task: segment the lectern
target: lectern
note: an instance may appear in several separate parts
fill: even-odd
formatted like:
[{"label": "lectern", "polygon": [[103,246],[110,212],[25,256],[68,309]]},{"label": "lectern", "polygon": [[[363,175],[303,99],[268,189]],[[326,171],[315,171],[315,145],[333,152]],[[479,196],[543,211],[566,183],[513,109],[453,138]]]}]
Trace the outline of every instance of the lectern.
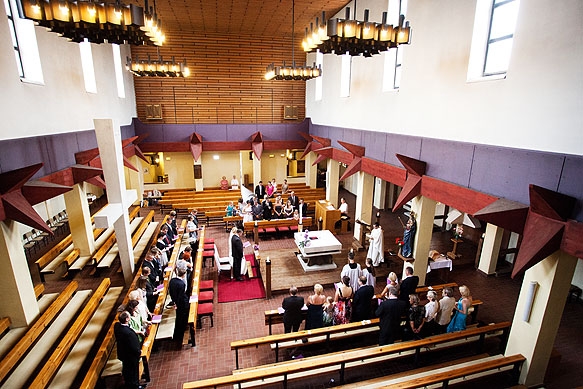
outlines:
[{"label": "lectern", "polygon": [[315,214],[316,220],[322,219],[322,229],[327,230],[333,231],[336,223],[340,218],[341,213],[332,203],[327,200],[316,200]]}]

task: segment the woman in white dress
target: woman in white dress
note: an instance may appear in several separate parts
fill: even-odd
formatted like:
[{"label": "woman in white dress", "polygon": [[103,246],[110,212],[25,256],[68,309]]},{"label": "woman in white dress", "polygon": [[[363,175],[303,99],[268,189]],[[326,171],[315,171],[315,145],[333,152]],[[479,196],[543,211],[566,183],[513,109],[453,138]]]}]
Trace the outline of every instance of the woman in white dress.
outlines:
[{"label": "woman in white dress", "polygon": [[251,202],[248,200],[245,205],[242,212],[243,220],[244,224],[246,222],[253,221],[253,217],[252,208]]}]

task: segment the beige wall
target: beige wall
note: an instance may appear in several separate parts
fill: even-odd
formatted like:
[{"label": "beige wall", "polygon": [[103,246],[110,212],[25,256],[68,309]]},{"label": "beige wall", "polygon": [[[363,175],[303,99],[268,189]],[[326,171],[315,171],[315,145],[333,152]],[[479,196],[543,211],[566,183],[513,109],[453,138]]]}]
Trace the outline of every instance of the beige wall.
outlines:
[{"label": "beige wall", "polygon": [[[204,188],[214,188],[219,187],[222,176],[226,176],[226,177],[230,184],[233,175],[239,176],[240,166],[239,155],[239,151],[235,151],[231,152],[204,152],[201,154],[202,168],[202,176]],[[212,156],[217,155],[219,156],[219,160],[214,160]]]}]

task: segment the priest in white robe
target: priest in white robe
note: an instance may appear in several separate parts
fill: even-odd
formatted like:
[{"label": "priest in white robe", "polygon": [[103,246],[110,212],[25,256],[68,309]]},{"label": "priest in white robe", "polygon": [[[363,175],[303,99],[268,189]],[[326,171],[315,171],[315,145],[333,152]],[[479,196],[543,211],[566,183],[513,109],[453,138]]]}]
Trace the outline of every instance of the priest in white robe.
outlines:
[{"label": "priest in white robe", "polygon": [[379,266],[384,260],[384,254],[383,231],[378,222],[374,224],[373,229],[370,234],[369,244],[370,243],[367,255],[367,258],[371,258],[373,266]]}]

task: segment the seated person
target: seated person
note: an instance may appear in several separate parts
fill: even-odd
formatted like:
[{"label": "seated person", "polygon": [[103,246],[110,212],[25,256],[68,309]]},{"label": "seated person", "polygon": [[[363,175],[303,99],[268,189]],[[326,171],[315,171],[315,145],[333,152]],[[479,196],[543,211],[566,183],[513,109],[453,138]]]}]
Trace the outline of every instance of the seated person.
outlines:
[{"label": "seated person", "polygon": [[[349,215],[348,214],[348,204],[347,204],[345,199],[341,197],[340,201],[341,203],[338,209],[341,213],[341,219],[336,222],[335,224],[335,228],[340,228],[342,220],[346,220],[350,219]],[[350,232],[350,222],[346,222],[348,223],[348,228],[347,228]]]},{"label": "seated person", "polygon": [[271,220],[272,218],[273,206],[269,198],[267,196],[262,203],[263,213],[263,219],[266,220]]},{"label": "seated person", "polygon": [[281,196],[277,196],[276,198],[272,217],[276,219],[280,219],[283,218],[283,206]]},{"label": "seated person", "polygon": [[255,199],[255,201],[252,207],[253,220],[262,220],[263,218],[263,212],[264,214],[263,206],[259,203],[257,199]]},{"label": "seated person", "polygon": [[233,177],[231,180],[231,189],[236,190],[239,188],[239,182],[234,174]]},{"label": "seated person", "polygon": [[293,215],[294,210],[293,205],[292,205],[290,200],[288,200],[286,204],[283,208],[282,213],[282,218],[291,218]]},{"label": "seated person", "polygon": [[226,214],[226,216],[234,216],[235,214],[235,210],[234,203],[235,202],[231,201],[230,202],[227,206],[225,210]]},{"label": "seated person", "polygon": [[292,218],[295,220],[299,220],[299,214],[298,210],[294,210],[293,213]]},{"label": "seated person", "polygon": [[229,188],[229,183],[226,178],[226,176],[222,176],[222,178],[220,182],[220,189],[223,190],[228,190]]}]

